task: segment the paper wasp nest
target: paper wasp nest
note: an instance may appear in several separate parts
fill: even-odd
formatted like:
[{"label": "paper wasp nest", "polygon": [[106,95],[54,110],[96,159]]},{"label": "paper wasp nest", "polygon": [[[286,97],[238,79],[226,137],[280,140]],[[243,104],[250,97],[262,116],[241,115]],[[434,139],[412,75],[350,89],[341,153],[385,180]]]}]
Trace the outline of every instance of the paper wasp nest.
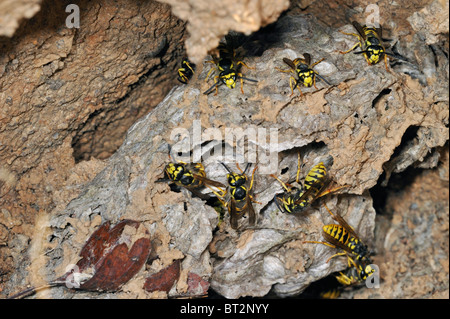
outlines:
[{"label": "paper wasp nest", "polygon": [[[335,223],[320,202],[325,202],[333,212],[341,214],[376,254],[379,240],[374,234],[376,214],[370,190],[411,167],[434,168],[443,157],[442,147],[448,140],[448,41],[447,56],[438,44],[428,45],[420,35],[403,26],[400,34],[391,32],[393,48],[410,62],[391,61],[391,73],[387,72],[383,63],[369,67],[361,55],[337,53],[351,47],[357,40],[338,31],[353,32],[351,24],[343,20],[339,28],[326,26],[315,14],[287,14],[272,25],[251,36],[243,46],[245,53],[243,60],[251,69],[242,68],[243,76],[259,80],[256,84],[245,80],[242,95],[239,80],[235,89],[219,86],[217,94],[203,94],[213,83],[212,76],[206,83],[205,78],[212,64],[198,62],[196,72],[189,84],[174,86],[159,104],[130,127],[122,144],[112,156],[104,160],[88,160],[73,164],[60,188],[51,191],[52,205],[48,211],[39,213],[34,236],[28,245],[27,237],[11,236],[10,247],[16,255],[26,251],[29,258],[4,287],[4,291],[11,293],[19,286],[29,282],[34,284],[56,278],[75,257],[86,239],[101,222],[131,219],[142,222],[152,238],[152,254],[145,268],[120,291],[102,296],[150,298],[162,295],[143,291],[143,279],[149,273],[157,273],[181,259],[180,276],[166,296],[199,296],[198,290],[191,289],[188,278],[200,278],[223,297],[264,296],[270,293],[283,297],[299,295],[312,283],[348,265],[345,257],[326,260],[337,251],[323,245],[303,244],[305,240],[322,240],[322,225]],[[175,192],[165,183],[157,183],[169,159],[167,145],[182,141],[190,145],[189,151],[202,150],[207,177],[226,184],[226,172],[219,162],[224,161],[235,171],[235,165],[225,156],[207,156],[211,147],[235,144],[226,140],[226,130],[247,129],[266,133],[264,140],[259,134],[248,136],[247,142],[261,150],[276,153],[275,170],[263,170],[263,165],[256,171],[253,190],[257,220],[254,226],[247,226],[248,218],[239,219],[239,230],[231,229],[228,214],[217,231],[218,215],[214,208],[185,190]],[[320,161],[329,161],[328,169],[335,185],[349,185],[339,192],[322,198],[302,213],[290,215],[279,212],[272,198],[284,189],[270,174],[274,174],[286,182],[296,178],[298,152],[302,156],[301,181],[312,166]],[[313,68],[332,85],[317,80],[318,89],[301,87],[304,96],[300,97],[298,90],[291,96],[288,73],[279,72],[275,68],[287,69],[282,58],[294,59],[309,52],[313,62],[325,59]],[[74,293],[63,288],[54,288],[46,295],[58,298],[101,297],[88,293]],[[168,49],[176,51],[171,42],[155,59]],[[176,65],[170,75],[176,78]],[[239,163],[244,167],[245,158]]]}]

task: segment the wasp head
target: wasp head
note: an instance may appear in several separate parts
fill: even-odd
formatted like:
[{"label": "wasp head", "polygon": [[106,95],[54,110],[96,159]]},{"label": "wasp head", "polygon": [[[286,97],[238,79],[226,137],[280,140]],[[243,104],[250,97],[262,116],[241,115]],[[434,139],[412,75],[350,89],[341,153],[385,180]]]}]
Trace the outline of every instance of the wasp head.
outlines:
[{"label": "wasp head", "polygon": [[363,268],[364,267],[360,266],[360,273],[359,275],[361,279],[365,280],[372,275],[375,271],[376,270],[369,265],[368,265]]},{"label": "wasp head", "polygon": [[236,84],[236,80],[237,76],[236,77],[236,72],[232,70],[228,70],[220,73],[220,78],[224,84],[228,87],[232,89],[235,88]]},{"label": "wasp head", "polygon": [[382,46],[376,45],[372,45],[368,47],[367,46],[366,53],[367,57],[370,64],[374,64],[378,63],[381,59],[385,52],[384,48]]},{"label": "wasp head", "polygon": [[300,70],[298,73],[299,79],[302,84],[306,87],[310,87],[312,86],[314,82],[314,78],[315,74],[313,70],[309,69],[307,69],[305,70],[300,72]]}]

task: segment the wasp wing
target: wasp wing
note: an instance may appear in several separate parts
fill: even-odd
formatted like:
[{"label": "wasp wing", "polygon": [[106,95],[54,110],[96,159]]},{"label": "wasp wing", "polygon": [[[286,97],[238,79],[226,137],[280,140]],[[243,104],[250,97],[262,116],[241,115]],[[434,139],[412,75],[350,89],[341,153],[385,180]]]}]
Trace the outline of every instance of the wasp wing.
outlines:
[{"label": "wasp wing", "polygon": [[380,40],[380,42],[382,41],[383,37],[382,35],[383,31],[381,24],[378,28],[375,28],[375,30]]},{"label": "wasp wing", "polygon": [[240,216],[239,215],[236,209],[236,203],[234,199],[235,198],[231,198],[229,202],[228,209],[230,216],[230,222],[231,226],[233,229],[237,229],[238,227],[238,220]]},{"label": "wasp wing", "polygon": [[248,209],[247,209],[249,217],[249,225],[253,226],[254,224],[255,226],[256,218],[256,214],[254,208],[252,204],[252,200],[249,195],[248,197],[247,195],[247,203]]},{"label": "wasp wing", "polygon": [[283,58],[283,62],[287,64],[291,69],[295,70],[296,68],[295,63],[291,60],[287,58]]},{"label": "wasp wing", "polygon": [[305,63],[309,66],[311,63],[311,55],[309,53],[305,53],[303,54]]}]

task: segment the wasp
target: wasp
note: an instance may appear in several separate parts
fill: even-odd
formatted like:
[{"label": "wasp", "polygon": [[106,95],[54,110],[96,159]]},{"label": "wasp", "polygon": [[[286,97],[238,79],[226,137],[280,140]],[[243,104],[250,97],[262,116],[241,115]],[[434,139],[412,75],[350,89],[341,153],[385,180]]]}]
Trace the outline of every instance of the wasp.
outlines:
[{"label": "wasp", "polygon": [[250,179],[250,177],[246,174],[251,164],[249,162],[243,172],[237,163],[236,165],[241,173],[236,173],[229,169],[227,165],[221,162],[221,163],[228,172],[227,177],[228,186],[225,192],[221,194],[216,194],[221,200],[224,206],[226,206],[230,215],[230,224],[233,229],[238,229],[238,220],[246,213],[248,213],[249,219],[249,225],[253,226],[256,221],[256,214],[252,204],[253,198],[251,194],[254,180],[254,174],[257,168],[256,164]]},{"label": "wasp", "polygon": [[[259,82],[256,80],[244,77],[240,71],[241,67],[243,66],[249,69],[255,69],[250,67],[242,61],[238,59],[230,37],[226,37],[226,43],[220,43],[218,48],[219,52],[219,57],[211,54],[212,60],[206,61],[207,63],[211,63],[215,65],[215,69],[220,73],[214,77],[214,84],[206,91],[203,93],[206,95],[211,93],[215,88],[217,96],[219,86],[224,84],[231,89],[235,88],[237,80],[239,79],[241,84],[241,91],[244,95],[243,86],[243,79],[252,82]],[[214,69],[212,68],[208,73],[206,77],[206,82]]]},{"label": "wasp", "polygon": [[366,25],[362,26],[357,22],[353,20],[352,24],[356,30],[357,30],[358,34],[352,33],[348,33],[341,31],[340,32],[346,35],[351,35],[357,37],[359,41],[353,47],[346,51],[338,51],[342,54],[345,54],[354,50],[359,46],[362,50],[354,52],[354,54],[363,54],[366,60],[369,65],[373,65],[379,63],[383,59],[384,59],[386,70],[390,72],[387,61],[387,55],[401,60],[407,61],[402,57],[395,54],[386,52],[382,39],[382,30],[381,25],[379,28],[367,27]]},{"label": "wasp", "polygon": [[313,70],[313,67],[324,60],[324,58],[321,59],[312,64],[311,63],[311,55],[307,53],[303,53],[303,58],[297,58],[293,61],[287,58],[283,58],[283,62],[287,64],[291,68],[287,70],[283,70],[279,68],[275,68],[279,71],[287,73],[292,73],[298,77],[291,76],[290,79],[291,96],[293,95],[296,87],[300,91],[301,97],[303,94],[299,86],[301,84],[306,87],[314,86],[317,90],[316,81],[316,76],[327,84],[332,85],[322,77],[319,75],[317,71]]},{"label": "wasp", "polygon": [[225,185],[219,182],[207,178],[204,166],[200,163],[186,163],[178,160],[174,163],[171,156],[171,149],[169,144],[169,158],[171,162],[166,165],[164,169],[165,177],[156,181],[157,182],[173,182],[178,186],[186,188],[194,194],[203,199],[209,200],[210,197],[200,193],[201,188],[212,186],[220,189],[225,188]]},{"label": "wasp", "polygon": [[[347,255],[349,266],[353,266],[350,262],[354,260],[349,256],[355,256],[356,262],[364,264],[371,264],[370,256],[370,251],[368,250],[368,246],[364,244],[350,225],[338,214],[333,214],[325,204],[323,204],[329,213],[339,224],[329,224],[323,226],[323,236],[326,241],[304,241],[304,243],[313,243],[322,244],[334,248],[341,248],[345,252],[340,252],[333,255],[327,260],[327,264],[333,257],[344,255]],[[363,269],[366,271],[370,271],[370,269]]]},{"label": "wasp", "polygon": [[194,75],[196,66],[195,64],[190,62],[187,58],[184,58],[181,63],[181,68],[178,69],[178,79],[181,83],[188,84],[188,83],[192,77]]},{"label": "wasp", "polygon": [[285,192],[275,196],[275,202],[279,210],[284,213],[288,213],[288,214],[301,212],[314,202],[317,199],[328,194],[333,193],[347,186],[346,185],[326,190],[331,180],[327,174],[327,170],[323,162],[321,162],[316,165],[309,171],[304,180],[304,184],[300,183],[300,179],[301,161],[300,154],[298,154],[298,166],[296,175],[295,186],[284,182],[274,175],[270,175],[279,181],[285,190]]}]

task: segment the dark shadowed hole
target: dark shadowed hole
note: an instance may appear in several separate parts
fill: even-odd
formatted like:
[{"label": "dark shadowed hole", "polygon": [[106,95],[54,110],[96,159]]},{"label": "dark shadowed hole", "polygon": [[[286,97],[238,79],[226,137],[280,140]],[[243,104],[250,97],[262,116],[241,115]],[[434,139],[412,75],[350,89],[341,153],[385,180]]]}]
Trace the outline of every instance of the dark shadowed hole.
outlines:
[{"label": "dark shadowed hole", "polygon": [[372,102],[372,108],[374,108],[381,99],[382,98],[387,95],[391,93],[392,90],[388,88],[385,89],[384,88]]}]

